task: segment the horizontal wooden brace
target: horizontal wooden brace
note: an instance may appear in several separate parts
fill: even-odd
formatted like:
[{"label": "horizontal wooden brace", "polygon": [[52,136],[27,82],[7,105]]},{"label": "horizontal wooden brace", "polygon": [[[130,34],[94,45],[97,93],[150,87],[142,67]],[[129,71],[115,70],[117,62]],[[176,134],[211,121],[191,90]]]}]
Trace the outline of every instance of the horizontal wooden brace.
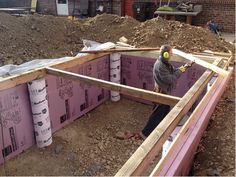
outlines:
[{"label": "horizontal wooden brace", "polygon": [[85,82],[85,83],[95,85],[109,90],[116,91],[125,95],[147,100],[153,102],[165,104],[173,106],[174,105],[178,102],[181,98],[164,94],[154,92],[128,86],[110,82],[91,77],[78,74],[53,68],[49,67],[46,68],[46,73],[49,74],[66,78],[76,81]]}]

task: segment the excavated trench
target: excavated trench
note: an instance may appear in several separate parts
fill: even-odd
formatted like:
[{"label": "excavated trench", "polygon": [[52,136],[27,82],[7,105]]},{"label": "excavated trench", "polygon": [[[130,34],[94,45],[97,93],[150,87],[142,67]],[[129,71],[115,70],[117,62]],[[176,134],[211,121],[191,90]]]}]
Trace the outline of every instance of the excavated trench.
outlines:
[{"label": "excavated trench", "polygon": [[[159,46],[165,43],[169,43],[178,48],[188,51],[200,51],[207,49],[218,51],[226,51],[225,46],[232,49],[232,46],[203,29],[182,24],[175,22],[171,23],[160,19],[154,19],[144,23],[140,23],[129,17],[121,17],[103,14],[94,18],[72,22],[66,19],[49,16],[32,16],[20,18],[13,17],[6,14],[0,14],[1,21],[0,34],[2,38],[0,46],[1,50],[0,55],[2,65],[9,64],[20,64],[26,61],[37,58],[52,58],[75,54],[82,46],[82,40],[83,38],[104,42],[109,41],[116,42],[121,36],[125,36],[129,39],[129,43],[138,46]],[[84,115],[78,119],[65,122],[60,120],[61,123],[54,124],[54,129],[59,130],[53,134],[53,144],[46,148],[38,149],[35,145],[29,149],[23,149],[24,153],[1,165],[0,172],[1,175],[82,175],[91,176],[95,175],[104,176],[112,176],[119,170],[142,142],[142,140],[119,140],[113,137],[117,131],[131,130],[136,132],[140,131],[146,122],[152,109],[151,105],[135,102],[123,97],[119,102],[106,101],[101,105]],[[234,107],[232,102],[227,102],[234,100],[234,87],[230,85],[230,89],[222,99],[220,108],[217,108],[217,114],[213,114],[213,132],[219,130],[224,131],[219,126],[233,125],[234,114],[229,114],[227,121],[222,122],[223,113],[222,112],[226,107],[229,112],[234,112]],[[196,174],[201,175],[198,169],[204,172],[202,175],[206,175],[210,171],[218,170],[220,174],[230,175],[234,174],[234,170],[229,167],[234,165],[231,155],[224,161],[227,167],[220,164],[222,155],[216,154],[210,149],[206,149],[218,158],[219,155],[219,160],[207,165],[203,171],[199,164],[203,159],[206,160],[206,156],[199,156],[195,164]],[[54,98],[60,93],[64,93],[67,97],[71,88],[70,82],[54,91],[52,86],[49,95],[49,100]],[[152,89],[152,85],[150,79],[150,73],[143,71],[133,75],[141,77],[148,83],[147,89]],[[58,101],[49,101],[50,106],[54,111],[54,116],[58,117],[56,112],[61,112],[60,106],[66,103]],[[228,152],[234,150],[234,144],[233,127],[228,134],[232,134],[229,144]],[[219,145],[221,139],[228,136],[225,132],[222,136],[218,135],[217,142]],[[21,146],[28,143],[35,144],[24,139],[18,142]],[[95,92],[92,86],[85,87],[92,90],[90,94]],[[73,104],[81,111],[81,105]],[[10,95],[18,94],[14,89]],[[126,68],[126,76],[128,79],[129,74]],[[189,88],[193,82],[186,84]],[[143,83],[140,83],[139,87],[144,87]],[[186,77],[179,82],[185,82]],[[79,92],[75,94],[84,94],[84,92]],[[98,93],[103,93],[100,88]],[[76,112],[75,108],[70,110]],[[50,76],[48,85],[50,86]],[[67,125],[70,121],[71,125]]]}]

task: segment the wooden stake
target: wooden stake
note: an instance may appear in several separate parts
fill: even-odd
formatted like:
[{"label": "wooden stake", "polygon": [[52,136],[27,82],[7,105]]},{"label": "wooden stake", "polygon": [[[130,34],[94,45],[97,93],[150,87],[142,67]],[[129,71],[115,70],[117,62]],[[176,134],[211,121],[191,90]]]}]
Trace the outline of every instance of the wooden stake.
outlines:
[{"label": "wooden stake", "polygon": [[47,67],[46,70],[47,74],[49,74],[66,78],[76,81],[85,82],[85,83],[94,85],[110,90],[116,91],[126,95],[130,96],[147,100],[153,102],[165,104],[174,106],[180,99],[179,97],[176,97],[150,91],[145,90],[128,86],[110,82],[91,77],[78,74],[49,67]]}]

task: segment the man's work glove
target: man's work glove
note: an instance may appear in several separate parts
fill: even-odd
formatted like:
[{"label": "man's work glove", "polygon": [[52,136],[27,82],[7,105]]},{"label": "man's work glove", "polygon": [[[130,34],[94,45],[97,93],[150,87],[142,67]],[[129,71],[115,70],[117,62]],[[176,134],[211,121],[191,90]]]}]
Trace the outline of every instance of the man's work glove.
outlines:
[{"label": "man's work glove", "polygon": [[196,62],[192,61],[187,63],[186,64],[181,66],[180,68],[179,66],[179,70],[183,73],[195,63]]}]

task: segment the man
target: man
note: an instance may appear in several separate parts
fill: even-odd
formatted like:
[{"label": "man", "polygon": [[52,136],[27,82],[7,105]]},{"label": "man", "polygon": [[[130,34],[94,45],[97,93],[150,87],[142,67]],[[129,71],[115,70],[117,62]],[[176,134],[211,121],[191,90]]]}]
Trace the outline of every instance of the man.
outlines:
[{"label": "man", "polygon": [[[187,63],[184,65],[178,68],[174,68],[169,62],[171,58],[172,54],[172,50],[171,46],[167,45],[163,45],[160,49],[160,56],[157,60],[154,65],[153,72],[155,86],[154,91],[160,93],[167,94],[171,94],[171,92],[177,80],[181,75],[183,73],[190,67],[192,66],[193,62]],[[132,133],[128,131],[127,131],[123,133],[119,133],[115,136],[120,139],[128,139],[134,137],[137,139],[145,139],[156,127],[164,118],[169,112],[170,111],[170,107],[169,105],[161,104],[156,104],[151,115],[150,116],[148,121],[146,125],[140,133]]]},{"label": "man", "polygon": [[[171,94],[171,92],[177,80],[181,75],[183,73],[190,67],[192,66],[193,62],[187,63],[184,65],[178,68],[174,68],[169,62],[171,58],[172,54],[172,50],[171,46],[167,45],[163,45],[160,49],[160,55],[159,59],[155,62],[153,70],[154,81],[155,85],[154,91],[160,93],[167,94]],[[169,105],[161,104],[157,104],[154,108],[152,113],[150,116],[148,121],[146,125],[139,135],[142,136],[139,138],[146,138],[155,128],[164,118],[169,112],[170,111],[170,107]],[[139,137],[136,134],[137,138]]]},{"label": "man", "polygon": [[219,36],[221,36],[220,32],[219,27],[216,23],[213,23],[215,22],[211,20],[207,22],[207,26],[210,31],[218,35]]}]

